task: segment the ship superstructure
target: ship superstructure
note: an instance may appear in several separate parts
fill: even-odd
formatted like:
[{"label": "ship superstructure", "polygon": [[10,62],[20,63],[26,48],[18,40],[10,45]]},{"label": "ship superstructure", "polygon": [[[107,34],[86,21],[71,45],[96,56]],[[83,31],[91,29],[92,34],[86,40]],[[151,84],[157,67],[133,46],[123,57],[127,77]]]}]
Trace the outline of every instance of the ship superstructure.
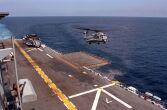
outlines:
[{"label": "ship superstructure", "polygon": [[7,12],[0,12],[0,19],[1,19],[9,15],[9,13]]}]

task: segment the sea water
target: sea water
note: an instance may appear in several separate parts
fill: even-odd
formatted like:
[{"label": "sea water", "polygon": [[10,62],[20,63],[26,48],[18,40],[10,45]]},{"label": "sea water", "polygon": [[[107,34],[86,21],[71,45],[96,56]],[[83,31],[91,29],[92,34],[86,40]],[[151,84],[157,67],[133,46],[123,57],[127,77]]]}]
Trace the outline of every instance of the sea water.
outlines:
[{"label": "sea water", "polygon": [[[98,70],[106,74],[111,73],[116,76],[114,77],[124,83],[135,87],[142,91],[146,91],[151,92],[156,95],[167,101],[167,18],[139,18],[117,17],[9,17],[1,20],[0,31],[0,37],[5,38],[11,34],[19,38],[26,34],[34,33],[38,34],[43,42],[52,48],[62,52],[85,51],[92,53],[105,58],[112,62],[111,64],[104,66]],[[112,31],[106,33],[108,36],[109,41],[105,44],[93,44],[89,45],[83,38],[82,30],[75,29],[76,26],[86,27],[96,29],[108,29]]]}]

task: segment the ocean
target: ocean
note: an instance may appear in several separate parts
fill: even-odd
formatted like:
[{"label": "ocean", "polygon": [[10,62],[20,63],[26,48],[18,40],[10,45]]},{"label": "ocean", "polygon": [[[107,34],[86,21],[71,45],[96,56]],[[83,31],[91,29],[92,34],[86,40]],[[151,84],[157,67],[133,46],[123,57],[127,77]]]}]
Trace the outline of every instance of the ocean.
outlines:
[{"label": "ocean", "polygon": [[[97,69],[105,74],[113,73],[116,79],[128,85],[133,86],[137,88],[141,91],[147,91],[152,93],[160,97],[167,102],[167,18],[149,18],[113,17],[9,17],[4,19],[0,23],[0,38],[6,38],[12,35],[18,38],[22,38],[23,35],[31,33],[35,33],[39,35],[42,41],[43,42],[50,47],[59,51],[64,52],[86,51],[97,55],[105,58],[111,62],[111,64],[105,66]],[[74,28],[76,26],[88,27],[95,29],[109,29],[112,31],[106,33],[109,37],[109,42],[100,45],[96,44],[92,44],[90,45],[84,41],[82,31],[78,30]]]}]

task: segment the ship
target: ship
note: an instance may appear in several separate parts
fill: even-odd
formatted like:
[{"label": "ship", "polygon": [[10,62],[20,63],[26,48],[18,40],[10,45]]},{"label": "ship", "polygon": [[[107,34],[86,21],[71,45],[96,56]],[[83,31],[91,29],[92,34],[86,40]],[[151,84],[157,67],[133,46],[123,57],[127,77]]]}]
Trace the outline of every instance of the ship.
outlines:
[{"label": "ship", "polygon": [[[105,75],[95,70],[95,69],[112,62],[93,54],[86,52],[81,51],[79,52],[63,53],[51,48],[48,46],[42,43],[40,47],[31,47],[27,46],[22,39],[16,39],[13,37],[10,39],[0,40],[0,95],[0,109],[3,110],[166,110],[164,102],[159,97],[152,94],[148,92],[142,93],[135,88],[131,86],[127,86],[113,78],[112,75],[108,75],[104,76]],[[0,19],[8,15],[8,13],[0,13]]]},{"label": "ship", "polygon": [[0,12],[0,19],[4,18],[4,17],[9,15],[9,13],[7,12]]}]

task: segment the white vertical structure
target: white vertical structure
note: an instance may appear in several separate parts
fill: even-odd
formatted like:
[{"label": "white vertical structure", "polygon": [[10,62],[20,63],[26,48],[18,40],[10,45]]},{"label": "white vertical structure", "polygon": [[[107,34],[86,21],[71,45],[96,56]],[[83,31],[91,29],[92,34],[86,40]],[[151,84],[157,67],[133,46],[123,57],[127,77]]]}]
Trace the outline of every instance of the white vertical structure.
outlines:
[{"label": "white vertical structure", "polygon": [[32,102],[37,100],[37,95],[34,89],[30,80],[28,79],[20,79],[19,82],[19,84],[24,84],[25,82],[24,90],[23,88],[23,93],[21,97],[22,97],[22,103],[27,103]]},{"label": "white vertical structure", "polygon": [[101,89],[98,89],[93,103],[92,108],[91,110],[96,110],[98,102],[100,97],[101,91]]},{"label": "white vertical structure", "polygon": [[16,38],[12,37],[12,43],[13,47],[14,59],[15,71],[17,84],[18,95],[19,105],[21,110],[24,110],[22,108],[22,104],[21,99],[19,85],[18,76],[17,63],[15,49],[15,43],[14,45],[15,41],[15,39]]}]

